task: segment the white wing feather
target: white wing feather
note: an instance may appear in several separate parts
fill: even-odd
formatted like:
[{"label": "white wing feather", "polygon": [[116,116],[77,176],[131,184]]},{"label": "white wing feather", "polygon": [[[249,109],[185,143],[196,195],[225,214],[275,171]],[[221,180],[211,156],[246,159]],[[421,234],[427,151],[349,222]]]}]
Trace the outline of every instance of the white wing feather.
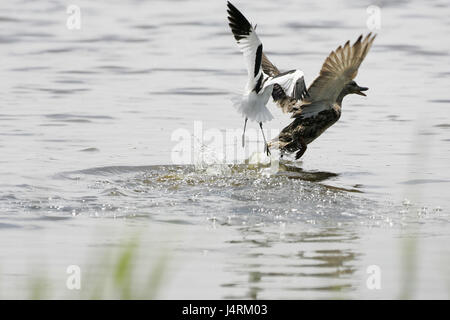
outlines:
[{"label": "white wing feather", "polygon": [[259,67],[259,71],[257,75],[254,74],[256,58],[258,47],[262,44],[253,27],[252,26],[251,32],[249,36],[238,41],[238,46],[244,56],[247,68],[248,76],[246,87],[246,91],[248,92],[252,91],[255,87],[259,78],[262,73],[262,69],[263,68]]},{"label": "white wing feather", "polygon": [[272,84],[276,84],[280,85],[288,97],[296,98],[295,93],[298,79],[299,80],[304,81],[304,73],[300,70],[296,70],[291,72],[278,76],[267,81],[266,82],[264,86],[267,86]]}]

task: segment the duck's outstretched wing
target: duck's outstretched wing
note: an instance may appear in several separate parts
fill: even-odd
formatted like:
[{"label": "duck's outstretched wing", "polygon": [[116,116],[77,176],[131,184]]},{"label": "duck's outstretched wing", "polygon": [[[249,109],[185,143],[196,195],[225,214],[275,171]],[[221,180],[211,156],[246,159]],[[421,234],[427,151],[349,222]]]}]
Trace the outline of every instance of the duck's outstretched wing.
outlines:
[{"label": "duck's outstretched wing", "polygon": [[362,62],[366,56],[376,36],[369,33],[365,38],[361,35],[351,47],[350,45],[350,41],[347,41],[344,46],[340,46],[327,57],[321,69],[320,74],[313,82],[308,89],[310,97],[306,99],[308,102],[323,101],[329,101],[330,103],[334,103],[347,83],[355,78]]},{"label": "duck's outstretched wing", "polygon": [[340,46],[327,57],[323,65],[319,75],[308,88],[309,96],[304,99],[298,109],[294,111],[292,118],[305,118],[312,117],[327,109],[332,108],[342,90],[344,89],[345,85],[356,77],[359,67],[366,56],[376,36],[369,33],[365,38],[361,35],[351,47],[348,40],[344,46]]},{"label": "duck's outstretched wing", "polygon": [[276,66],[271,63],[271,62],[263,52],[262,59],[262,64],[263,72],[272,77],[276,77],[277,76],[281,73]]},{"label": "duck's outstretched wing", "polygon": [[264,77],[261,65],[262,64],[263,46],[255,31],[255,29],[240,11],[228,1],[227,6],[229,25],[240,49],[243,52],[246,62],[248,74],[246,89],[249,93],[254,90],[257,93],[262,89]]}]

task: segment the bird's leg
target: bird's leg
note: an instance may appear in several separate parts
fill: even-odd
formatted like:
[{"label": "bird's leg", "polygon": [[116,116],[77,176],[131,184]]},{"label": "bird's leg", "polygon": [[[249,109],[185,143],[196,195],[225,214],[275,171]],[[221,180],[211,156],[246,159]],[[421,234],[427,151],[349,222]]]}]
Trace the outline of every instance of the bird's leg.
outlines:
[{"label": "bird's leg", "polygon": [[302,157],[302,156],[305,152],[307,149],[307,145],[302,137],[298,137],[297,140],[298,147],[301,149],[296,153],[295,159],[297,160]]},{"label": "bird's leg", "polygon": [[266,140],[262,125],[262,122],[259,123],[261,130],[265,145],[265,151],[268,157],[271,154]]},{"label": "bird's leg", "polygon": [[242,147],[246,146],[245,145],[245,136],[246,126],[248,118],[246,117],[245,119],[244,128],[242,136]]}]

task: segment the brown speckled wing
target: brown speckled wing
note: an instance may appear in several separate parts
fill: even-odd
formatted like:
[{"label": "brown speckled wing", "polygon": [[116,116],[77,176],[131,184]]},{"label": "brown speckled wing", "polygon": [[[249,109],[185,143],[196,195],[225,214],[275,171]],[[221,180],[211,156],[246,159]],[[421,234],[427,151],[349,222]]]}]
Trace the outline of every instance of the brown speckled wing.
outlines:
[{"label": "brown speckled wing", "polygon": [[308,89],[310,96],[307,100],[310,102],[319,101],[328,101],[334,104],[339,94],[347,83],[356,77],[359,67],[366,56],[376,36],[369,33],[364,39],[361,35],[351,47],[349,40],[343,47],[340,46],[327,57],[323,65],[319,75],[314,81]]},{"label": "brown speckled wing", "polygon": [[262,68],[264,73],[272,77],[274,77],[280,74],[280,72],[276,66],[271,63],[271,62],[263,52],[262,59]]}]

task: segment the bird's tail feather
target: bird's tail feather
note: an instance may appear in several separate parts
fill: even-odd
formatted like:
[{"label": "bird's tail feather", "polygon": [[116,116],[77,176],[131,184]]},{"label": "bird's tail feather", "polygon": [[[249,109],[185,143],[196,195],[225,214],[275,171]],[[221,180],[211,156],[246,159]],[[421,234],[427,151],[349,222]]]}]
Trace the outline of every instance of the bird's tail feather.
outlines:
[{"label": "bird's tail feather", "polygon": [[257,122],[263,122],[270,121],[274,118],[269,110],[266,105],[262,103],[250,95],[245,94],[243,95],[236,95],[231,98],[233,105],[237,110],[242,115],[250,120]]}]

